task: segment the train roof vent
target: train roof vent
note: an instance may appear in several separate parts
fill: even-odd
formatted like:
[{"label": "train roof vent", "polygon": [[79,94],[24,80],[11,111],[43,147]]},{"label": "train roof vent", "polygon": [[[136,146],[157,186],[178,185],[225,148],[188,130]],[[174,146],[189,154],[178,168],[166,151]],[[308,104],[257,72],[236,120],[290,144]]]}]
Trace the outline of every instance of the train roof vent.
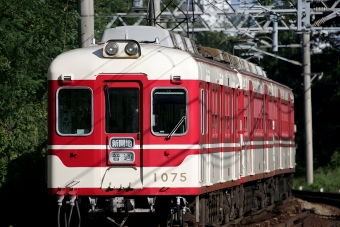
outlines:
[{"label": "train roof vent", "polygon": [[197,46],[194,40],[190,39],[191,42],[195,53],[198,54],[199,54],[199,52],[197,48]]},{"label": "train roof vent", "polygon": [[201,46],[199,50],[199,51],[202,55],[204,57],[217,61],[223,61],[223,62],[225,61],[221,50],[214,48]]},{"label": "train roof vent", "polygon": [[195,48],[194,50],[193,44],[189,38],[185,37],[182,38],[186,41],[185,42],[187,49],[187,51],[191,53],[195,53]]},{"label": "train roof vent", "polygon": [[249,66],[247,61],[244,59],[240,58],[240,61],[242,65],[242,68],[247,71],[250,72]]},{"label": "train roof vent", "polygon": [[253,74],[257,74],[257,72],[254,64],[250,62],[248,62],[249,68],[251,73],[252,72]]},{"label": "train roof vent", "polygon": [[242,66],[240,62],[240,58],[236,56],[232,55],[233,63],[234,67],[238,69],[242,68]]},{"label": "train roof vent", "polygon": [[172,31],[169,31],[170,36],[173,42],[174,47],[178,49],[184,50],[191,53],[199,53],[198,51],[195,43],[194,40],[190,39],[191,38],[181,36],[181,35],[176,33]]},{"label": "train roof vent", "polygon": [[225,62],[231,65],[232,63],[232,58],[230,54],[226,52],[222,52],[224,53],[222,54]]},{"label": "train roof vent", "polygon": [[174,39],[173,40],[176,48],[183,50],[186,50],[185,41],[183,41],[182,36],[180,34],[174,33],[173,34]]},{"label": "train roof vent", "polygon": [[260,77],[261,76],[267,77],[266,74],[261,67],[256,65],[256,67],[255,65],[257,73]]}]

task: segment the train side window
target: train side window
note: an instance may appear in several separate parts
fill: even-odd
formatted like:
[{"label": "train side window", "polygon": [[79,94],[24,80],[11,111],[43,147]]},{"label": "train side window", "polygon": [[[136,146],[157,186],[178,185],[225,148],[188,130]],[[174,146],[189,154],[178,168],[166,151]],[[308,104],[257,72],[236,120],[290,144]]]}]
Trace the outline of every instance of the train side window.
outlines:
[{"label": "train side window", "polygon": [[188,127],[188,123],[187,92],[185,89],[171,88],[157,88],[152,91],[151,103],[152,101],[151,120],[151,128],[154,135],[161,136],[165,136],[170,134],[174,129],[173,136],[186,134]]},{"label": "train side window", "polygon": [[204,132],[204,124],[205,114],[204,115],[205,111],[204,94],[204,89],[201,89],[201,133],[203,136]]},{"label": "train side window", "polygon": [[87,135],[91,133],[93,128],[93,94],[91,88],[77,87],[70,88],[62,88],[57,91],[57,106],[56,113],[57,111],[56,119],[56,123],[57,133],[61,135],[76,135],[80,136]]}]

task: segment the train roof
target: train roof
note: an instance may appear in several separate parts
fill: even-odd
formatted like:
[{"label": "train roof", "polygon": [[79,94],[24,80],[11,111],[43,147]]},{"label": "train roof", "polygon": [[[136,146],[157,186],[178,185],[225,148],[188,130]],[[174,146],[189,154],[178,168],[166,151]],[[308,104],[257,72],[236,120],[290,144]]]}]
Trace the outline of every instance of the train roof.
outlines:
[{"label": "train roof", "polygon": [[143,73],[147,74],[150,80],[168,80],[170,74],[183,74],[185,79],[192,80],[197,79],[198,71],[197,63],[191,55],[187,52],[172,48],[165,47],[155,44],[140,44],[141,50],[141,56],[136,59],[122,58],[114,59],[103,57],[103,49],[104,45],[97,45],[85,48],[80,48],[63,53],[55,58],[51,64],[48,71],[48,80],[59,80],[61,75],[69,73],[73,75],[75,80],[95,80],[96,75],[103,73],[119,73],[123,74],[130,73]]},{"label": "train roof", "polygon": [[[266,75],[264,70],[260,67],[243,59],[220,50],[214,48],[204,47],[197,49],[194,41],[180,35],[164,29],[147,26],[124,26],[106,30],[103,35],[101,42],[106,42],[114,40],[136,40],[139,44],[141,51],[139,58],[118,58],[114,59],[105,57],[104,48],[103,43],[89,47],[72,50],[59,55],[52,63],[49,68],[48,75],[48,80],[59,80],[63,74],[72,74],[75,80],[94,80],[98,74],[105,73],[119,73],[123,74],[130,73],[142,73],[147,74],[150,80],[168,80],[174,75],[181,75],[182,78],[188,80],[196,80],[198,79],[216,83],[216,81],[210,81],[210,77],[203,72],[210,69],[202,67],[202,64],[206,63],[220,67],[220,69],[214,69],[218,75],[223,67],[231,72],[226,76],[221,76],[228,80],[238,80],[238,84],[235,82],[233,87],[239,87],[243,89],[248,89],[243,85],[248,84],[240,76],[246,74],[250,77],[246,80],[251,80],[255,84],[259,84],[259,81],[265,81],[272,84],[271,87],[281,87],[290,88],[269,79]],[[276,89],[272,89],[274,94]],[[286,93],[281,89],[282,93]],[[219,67],[207,66],[217,68]]]},{"label": "train roof", "polygon": [[160,39],[159,40],[159,44],[160,46],[169,47],[171,48],[175,47],[172,40],[170,36],[170,32],[168,30],[150,26],[122,26],[118,27],[107,29],[104,32],[101,39],[101,43],[104,43],[112,39],[132,39],[141,42],[145,41],[150,42],[155,41],[156,38]]}]

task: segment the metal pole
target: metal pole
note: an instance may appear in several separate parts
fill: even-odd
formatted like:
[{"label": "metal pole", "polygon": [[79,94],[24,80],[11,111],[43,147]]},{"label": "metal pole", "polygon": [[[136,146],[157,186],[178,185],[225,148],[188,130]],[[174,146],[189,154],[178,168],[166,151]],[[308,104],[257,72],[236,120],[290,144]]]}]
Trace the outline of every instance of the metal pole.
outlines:
[{"label": "metal pole", "polygon": [[194,39],[194,30],[195,16],[195,15],[194,0],[191,0],[192,14],[192,31],[191,38]]},{"label": "metal pole", "polygon": [[307,184],[309,185],[313,183],[313,151],[312,128],[312,117],[311,94],[311,72],[310,49],[310,33],[303,33],[303,58],[304,92],[304,101],[305,123],[305,140],[306,162],[306,176]]},{"label": "metal pole", "polygon": [[161,27],[159,26],[160,22],[160,16],[159,14],[161,13],[160,6],[160,0],[154,0],[154,10],[155,20],[156,18],[155,22],[155,26],[157,27]]},{"label": "metal pole", "polygon": [[155,23],[154,18],[155,20],[154,13],[154,2],[153,0],[149,0],[148,11],[148,26],[153,26],[155,25],[154,21]]},{"label": "metal pole", "polygon": [[78,12],[81,18],[80,17],[79,28],[79,47],[86,47],[90,46],[94,37],[94,5],[93,0],[78,0]]},{"label": "metal pole", "polygon": [[272,49],[273,52],[278,52],[278,18],[275,14],[273,21],[272,39],[273,40]]}]

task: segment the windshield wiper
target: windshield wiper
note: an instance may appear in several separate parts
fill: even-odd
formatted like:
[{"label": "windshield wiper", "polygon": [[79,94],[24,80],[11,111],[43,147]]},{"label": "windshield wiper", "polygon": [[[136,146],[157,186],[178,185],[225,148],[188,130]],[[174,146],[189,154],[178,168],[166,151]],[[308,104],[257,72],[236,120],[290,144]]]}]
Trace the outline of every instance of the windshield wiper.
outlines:
[{"label": "windshield wiper", "polygon": [[184,115],[176,125],[172,131],[170,132],[166,138],[166,140],[169,140],[171,137],[183,122],[186,118]]},{"label": "windshield wiper", "polygon": [[111,118],[111,113],[110,102],[108,88],[108,84],[106,84],[105,87],[105,92],[107,97],[108,107],[109,115]]}]

